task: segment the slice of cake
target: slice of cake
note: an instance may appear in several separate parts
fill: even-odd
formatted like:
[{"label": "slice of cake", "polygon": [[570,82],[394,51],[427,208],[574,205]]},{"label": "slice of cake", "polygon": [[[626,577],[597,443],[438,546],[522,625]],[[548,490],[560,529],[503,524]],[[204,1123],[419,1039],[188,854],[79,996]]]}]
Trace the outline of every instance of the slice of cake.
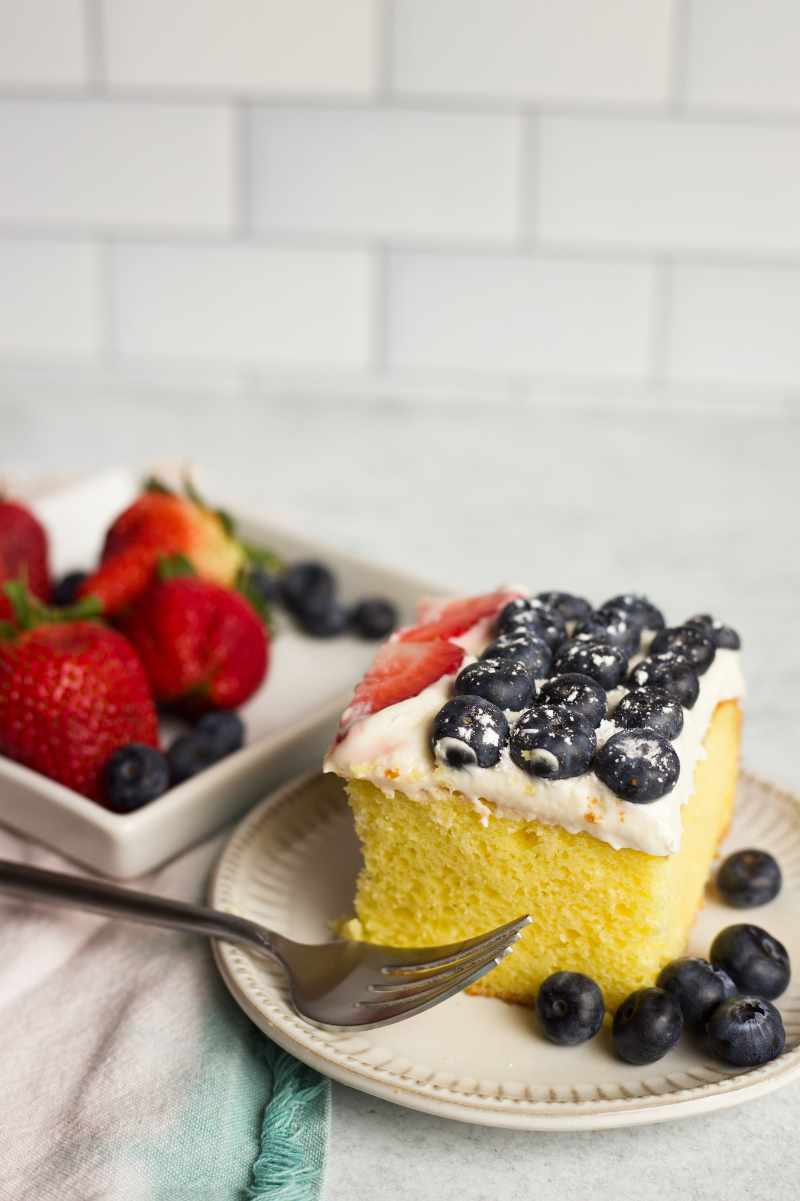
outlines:
[{"label": "slice of cake", "polygon": [[585,972],[600,985],[611,1008],[637,987],[652,985],[662,965],[681,954],[703,894],[712,858],[731,817],[738,765],[742,685],[738,634],[704,614],[668,629],[659,610],[642,596],[619,595],[595,610],[583,599],[551,591],[531,598],[523,589],[506,589],[478,598],[420,603],[417,626],[399,631],[382,647],[345,713],[324,767],[344,778],[364,855],[349,936],[392,945],[436,945],[461,940],[528,913],[533,919],[513,953],[473,991],[527,1003],[547,976],[561,969]]}]

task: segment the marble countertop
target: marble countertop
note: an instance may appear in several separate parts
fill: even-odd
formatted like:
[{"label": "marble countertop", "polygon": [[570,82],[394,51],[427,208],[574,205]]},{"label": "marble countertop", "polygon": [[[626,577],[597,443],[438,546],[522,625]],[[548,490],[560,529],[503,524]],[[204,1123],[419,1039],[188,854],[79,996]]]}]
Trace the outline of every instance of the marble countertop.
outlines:
[{"label": "marble countertop", "polygon": [[[37,473],[176,458],[190,459],[231,475],[244,498],[341,546],[463,589],[482,589],[513,577],[539,588],[570,588],[598,599],[623,590],[646,591],[674,620],[707,609],[742,631],[749,688],[744,757],[750,767],[786,785],[800,789],[795,727],[796,697],[800,688],[800,641],[797,632],[800,416],[707,408],[673,412],[653,405],[553,404],[530,407],[451,400],[426,405],[387,401],[219,399],[193,394],[133,392],[108,401],[99,396],[76,407],[49,392],[0,394],[0,429],[6,463]],[[539,1135],[471,1127],[421,1115],[336,1085],[327,1196],[352,1201],[405,1197],[466,1201],[544,1197],[656,1201],[675,1194],[696,1201],[796,1197],[796,1131],[800,1121],[800,1084],[740,1108],[662,1126],[582,1134]]]}]

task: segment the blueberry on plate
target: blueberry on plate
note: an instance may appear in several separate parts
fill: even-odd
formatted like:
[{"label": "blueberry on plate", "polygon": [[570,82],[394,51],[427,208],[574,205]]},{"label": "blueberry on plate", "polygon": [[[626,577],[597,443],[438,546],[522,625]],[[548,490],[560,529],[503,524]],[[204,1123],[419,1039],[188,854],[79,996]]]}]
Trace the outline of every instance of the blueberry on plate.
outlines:
[{"label": "blueberry on plate", "polygon": [[562,704],[587,720],[594,729],[607,715],[607,699],[605,690],[597,681],[588,676],[575,672],[552,677],[543,684],[539,694],[540,703]]},{"label": "blueberry on plate", "polygon": [[159,750],[142,743],[131,743],[115,750],[105,764],[103,770],[103,792],[109,808],[116,813],[130,813],[162,795],[170,786],[170,774],[166,758]]},{"label": "blueberry on plate", "polygon": [[755,996],[736,996],[722,1002],[709,1017],[706,1028],[706,1045],[710,1053],[723,1062],[739,1067],[754,1067],[771,1061],[781,1055],[785,1045],[785,1031],[780,1013],[768,1000]]},{"label": "blueberry on plate", "polygon": [[698,675],[704,674],[708,669],[715,658],[716,650],[715,642],[708,632],[694,624],[661,630],[654,638],[649,649],[651,654],[674,651],[682,655],[690,661]]},{"label": "blueberry on plate", "polygon": [[639,626],[631,623],[623,611],[607,609],[595,611],[589,618],[578,623],[573,634],[573,639],[581,641],[600,641],[609,643],[619,648],[627,658],[634,654],[639,648],[641,636],[641,630]]},{"label": "blueberry on plate", "polygon": [[592,610],[591,603],[582,597],[561,591],[545,591],[538,593],[536,598],[548,607],[557,611],[565,621],[579,621],[588,618]]},{"label": "blueberry on plate", "polygon": [[684,1022],[687,1026],[698,1027],[705,1023],[718,1005],[736,993],[736,986],[726,972],[702,958],[685,957],[673,961],[665,966],[660,973],[657,980],[658,987],[671,994],[680,1006]]},{"label": "blueberry on plate", "polygon": [[313,561],[302,561],[287,567],[280,576],[279,583],[281,597],[286,608],[295,616],[320,613],[329,609],[334,601],[336,589],[336,581],[332,572],[323,564]]},{"label": "blueberry on plate", "polygon": [[573,777],[588,771],[596,746],[595,732],[588,721],[562,704],[538,704],[521,714],[511,735],[510,754],[514,763],[527,774],[544,779],[555,780]]},{"label": "blueberry on plate", "polygon": [[343,606],[334,600],[328,607],[317,610],[310,610],[297,613],[295,617],[301,629],[312,637],[321,638],[331,638],[344,633],[348,624],[348,617],[347,612]]},{"label": "blueberry on plate", "polygon": [[431,734],[431,747],[436,760],[453,768],[478,767],[493,767],[499,760],[501,752],[509,741],[509,725],[504,713],[498,706],[480,696],[462,695],[453,698],[446,703],[435,717]]},{"label": "blueberry on plate", "polygon": [[277,574],[269,571],[259,565],[253,565],[248,569],[246,579],[248,590],[254,592],[263,605],[267,606],[278,603],[281,598],[281,590]]},{"label": "blueberry on plate", "polygon": [[710,614],[697,614],[687,620],[684,624],[688,626],[699,626],[712,637],[717,649],[727,649],[738,650],[741,646],[741,638],[736,630],[715,620]]},{"label": "blueberry on plate", "polygon": [[594,765],[595,774],[622,800],[638,804],[650,803],[659,799],[672,791],[680,775],[680,762],[678,756],[668,741],[650,729],[642,728],[622,731],[612,736],[597,753]]},{"label": "blueberry on plate", "polygon": [[566,637],[566,627],[564,619],[558,611],[544,604],[536,598],[517,597],[506,604],[500,612],[497,622],[497,634],[504,634],[516,632],[521,629],[537,634],[553,649],[560,645]]},{"label": "blueberry on plate", "polygon": [[652,631],[663,629],[666,624],[662,612],[644,596],[631,593],[614,596],[603,603],[600,608],[604,610],[620,610],[627,615],[629,621],[639,626],[640,630],[648,629]]},{"label": "blueberry on plate", "polygon": [[201,717],[194,728],[195,734],[204,740],[217,759],[221,759],[243,747],[245,730],[243,722],[239,714],[232,710],[216,710]]},{"label": "blueberry on plate", "polygon": [[364,639],[373,640],[379,640],[388,636],[397,624],[398,616],[396,606],[388,599],[375,597],[363,599],[355,604],[349,613],[349,623],[354,632]]},{"label": "blueberry on plate", "polygon": [[81,571],[73,571],[60,578],[53,587],[51,599],[54,606],[61,607],[71,606],[78,600],[78,591],[83,583],[88,577],[88,573]]},{"label": "blueberry on plate", "polygon": [[648,655],[632,668],[625,683],[630,689],[655,686],[666,690],[674,695],[685,708],[693,708],[699,693],[699,679],[691,662],[683,655],[675,651],[669,651]]},{"label": "blueberry on plate", "polygon": [[177,785],[193,777],[217,762],[218,758],[209,742],[201,735],[191,732],[177,737],[167,750],[167,758],[171,783]]},{"label": "blueberry on plate", "polygon": [[602,1026],[605,1010],[603,995],[595,981],[580,972],[560,971],[549,976],[540,987],[536,1000],[536,1010],[543,1033],[553,1043],[568,1046],[580,1044],[592,1038]]},{"label": "blueberry on plate", "polygon": [[623,651],[607,642],[602,641],[590,642],[571,640],[560,649],[551,670],[553,675],[570,674],[576,673],[589,676],[607,690],[615,688],[623,679],[627,666],[627,658]]},{"label": "blueberry on plate", "polygon": [[765,930],[755,925],[747,924],[734,924],[719,932],[711,945],[710,958],[714,965],[723,969],[732,979],[741,993],[754,995],[771,1000],[781,995],[788,986],[791,974],[789,957],[785,947]]},{"label": "blueberry on plate", "polygon": [[481,659],[505,659],[516,660],[524,664],[533,678],[540,679],[546,676],[552,664],[552,652],[546,641],[536,633],[520,629],[515,632],[501,635],[488,645],[481,655]]},{"label": "blueberry on plate", "polygon": [[620,700],[613,714],[614,723],[624,729],[646,728],[655,732],[668,740],[672,740],[680,734],[684,725],[683,709],[676,697],[665,689],[657,687],[634,688]]},{"label": "blueberry on plate", "polygon": [[454,689],[455,693],[482,697],[504,710],[520,711],[532,703],[536,695],[536,687],[527,667],[518,660],[483,658],[463,668],[456,678]]},{"label": "blueberry on plate", "polygon": [[765,851],[750,848],[730,854],[723,862],[718,871],[716,881],[718,891],[723,899],[732,906],[739,908],[757,907],[773,900],[781,890],[782,876],[779,864],[772,855]]},{"label": "blueberry on plate", "polygon": [[617,1010],[613,1019],[612,1032],[613,1045],[618,1056],[627,1063],[638,1065],[650,1064],[662,1058],[679,1040],[684,1025],[681,1008],[676,998],[662,988],[642,988],[630,994]]}]

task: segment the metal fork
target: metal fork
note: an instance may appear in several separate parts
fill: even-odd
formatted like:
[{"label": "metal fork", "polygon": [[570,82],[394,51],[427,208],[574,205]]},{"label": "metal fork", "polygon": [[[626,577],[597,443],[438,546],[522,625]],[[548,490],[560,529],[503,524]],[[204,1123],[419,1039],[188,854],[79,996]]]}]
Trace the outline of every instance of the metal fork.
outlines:
[{"label": "metal fork", "polygon": [[431,1008],[476,982],[507,955],[531,919],[527,915],[482,935],[445,946],[410,949],[341,940],[312,945],[295,942],[244,917],[125,888],[109,883],[0,860],[0,890],[20,897],[91,910],[110,916],[198,934],[243,945],[278,962],[287,973],[292,1002],[299,1013],[314,1024],[328,1029],[373,1028],[393,1023]]}]

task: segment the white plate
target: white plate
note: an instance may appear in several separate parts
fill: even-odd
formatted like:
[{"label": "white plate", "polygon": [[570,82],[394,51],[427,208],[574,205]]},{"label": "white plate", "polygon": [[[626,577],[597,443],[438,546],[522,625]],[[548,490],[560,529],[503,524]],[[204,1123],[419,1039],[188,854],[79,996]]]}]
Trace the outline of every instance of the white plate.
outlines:
[{"label": "white plate", "polygon": [[[778,1001],[787,1029],[787,1051],[777,1060],[751,1072],[724,1068],[683,1043],[660,1062],[643,1068],[623,1064],[610,1053],[608,1030],[580,1048],[559,1048],[539,1036],[528,1008],[462,994],[422,1015],[379,1030],[351,1035],[318,1030],[297,1017],[289,1004],[285,980],[280,969],[236,946],[215,944],[217,964],[234,998],[261,1029],[300,1059],[340,1082],[405,1106],[470,1123],[534,1130],[578,1130],[659,1122],[738,1104],[784,1085],[800,1074],[800,980]],[[359,852],[343,789],[335,777],[316,774],[291,783],[258,806],[237,828],[223,853],[210,888],[211,904],[252,918],[304,942],[330,938],[330,921],[351,912],[354,878],[359,866]],[[745,774],[741,778],[734,824],[724,851],[755,845],[775,852],[785,874],[782,894],[770,905],[742,914],[709,897],[690,939],[691,952],[704,955],[716,931],[732,922],[750,920],[763,925],[785,943],[795,963],[800,963],[800,930],[796,919],[800,886],[800,805],[795,798]]]},{"label": "white plate", "polygon": [[[37,773],[0,757],[0,821],[101,872],[124,879],[146,872],[223,825],[284,780],[319,763],[354,684],[375,653],[375,644],[347,636],[325,641],[306,637],[278,615],[279,631],[273,643],[269,678],[242,712],[248,730],[246,747],[135,813],[119,816]],[[112,519],[137,495],[143,473],[139,471],[121,470],[96,475],[47,495],[32,505],[49,531],[54,574],[96,563],[104,533]],[[403,618],[411,617],[418,596],[436,589],[418,579],[376,567],[258,518],[243,517],[223,483],[200,476],[200,487],[214,504],[230,509],[244,538],[272,549],[288,560],[319,558],[337,570],[345,600],[368,594],[390,595],[398,604]]]}]

